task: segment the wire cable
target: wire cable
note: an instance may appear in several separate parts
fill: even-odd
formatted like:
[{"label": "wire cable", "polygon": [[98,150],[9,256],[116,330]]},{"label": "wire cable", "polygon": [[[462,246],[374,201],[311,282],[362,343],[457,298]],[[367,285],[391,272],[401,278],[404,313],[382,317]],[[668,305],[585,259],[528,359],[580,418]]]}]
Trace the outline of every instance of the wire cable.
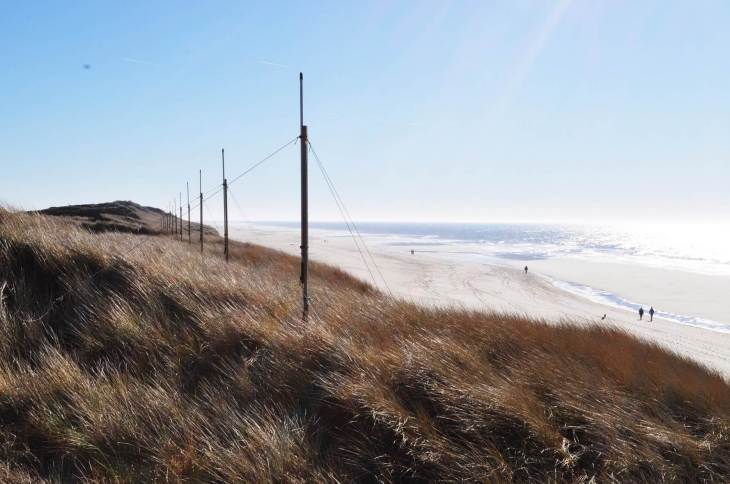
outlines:
[{"label": "wire cable", "polygon": [[213,191],[222,188],[222,183],[220,183],[204,192],[203,191],[203,195],[204,197],[210,194]]},{"label": "wire cable", "polygon": [[356,236],[352,229],[343,209],[335,193],[336,193],[328,178],[325,176],[323,170],[322,172],[326,183],[341,215],[358,251],[363,262],[375,286],[377,286],[377,281],[363,252],[360,247],[360,245]]},{"label": "wire cable", "polygon": [[336,194],[336,191],[330,180],[327,178],[320,165],[321,174],[322,173],[327,186],[339,211],[347,229],[350,234],[364,264],[374,284],[377,286],[377,281],[370,267],[370,264],[366,258],[360,247],[360,243],[354,232],[349,220],[341,203]]},{"label": "wire cable", "polygon": [[[262,159],[255,163],[243,172],[228,182],[228,187],[236,181],[248,174],[283,150],[285,148],[294,143],[299,139],[296,137],[284,144]],[[223,185],[220,184],[204,193],[204,202],[215,196],[223,190]],[[191,210],[199,207],[200,203],[191,206]]]},{"label": "wire cable", "polygon": [[370,251],[365,241],[355,223],[328,173],[321,160],[318,156],[312,144],[308,141],[309,148],[314,156],[333,197],[349,231],[356,245],[362,256],[368,270],[371,274],[373,281],[377,283],[358,245],[357,240],[350,227],[350,223],[369,257],[371,262],[392,298],[393,294],[387,282]]},{"label": "wire cable", "polygon": [[238,208],[242,217],[243,217],[243,221],[246,225],[246,229],[250,231],[251,231],[251,225],[253,225],[247,216],[242,206],[237,199],[234,194],[232,190],[229,189],[229,195],[230,193],[232,199]]},{"label": "wire cable", "polygon": [[244,223],[248,226],[249,224],[246,219],[247,218],[243,212],[243,208],[242,207],[235,196],[232,190],[231,191],[230,187],[228,192],[235,204],[238,208],[241,215],[244,219]]},{"label": "wire cable", "polygon": [[[203,199],[203,202],[207,201],[212,198],[223,190],[223,188],[221,184],[216,191]],[[192,211],[200,206],[200,202],[198,202],[198,203],[190,207]]]},{"label": "wire cable", "polygon": [[310,149],[314,155],[317,162],[321,169],[323,174],[331,186],[334,193],[339,200],[344,212],[349,219],[356,233],[365,249],[377,272],[391,296],[393,296],[392,292],[387,282],[368,247],[349,211],[327,171],[310,142],[308,142]]},{"label": "wire cable", "polygon": [[211,217],[208,211],[207,206],[203,202],[203,207],[205,215],[206,215],[211,222],[214,228],[220,233],[220,228],[216,222],[216,220]]},{"label": "wire cable", "polygon": [[262,159],[251,166],[243,172],[228,182],[229,186],[239,179],[252,171],[262,164],[270,159],[287,147],[297,141],[299,137],[298,136],[293,139],[289,141]]}]

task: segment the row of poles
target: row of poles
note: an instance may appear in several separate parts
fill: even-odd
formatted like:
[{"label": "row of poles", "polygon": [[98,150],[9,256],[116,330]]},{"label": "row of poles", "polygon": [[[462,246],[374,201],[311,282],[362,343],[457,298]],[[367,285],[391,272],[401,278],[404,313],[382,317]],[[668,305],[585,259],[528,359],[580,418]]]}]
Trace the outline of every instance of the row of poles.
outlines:
[{"label": "row of poles", "polygon": [[[180,192],[180,217],[176,215],[177,208],[173,206],[170,211],[162,215],[161,228],[162,232],[172,234],[177,237],[179,235],[181,242],[184,234],[183,225],[184,221],[183,216],[182,197]],[[203,223],[203,204],[202,181],[202,170],[199,170],[200,190],[200,238],[199,236],[201,254],[203,251],[204,246]],[[187,226],[188,242],[192,245],[192,233],[191,210],[190,201],[189,182],[187,182]]]},{"label": "row of poles", "polygon": [[[300,92],[300,133],[299,137],[300,147],[301,193],[301,256],[300,281],[302,288],[302,312],[304,321],[308,318],[309,308],[308,285],[308,255],[309,251],[308,242],[309,238],[308,233],[309,218],[308,201],[308,131],[303,119],[303,76],[301,72],[299,76]],[[162,232],[167,233],[184,240],[182,192],[179,192],[179,217],[177,216],[178,208],[175,200],[170,210],[162,216],[161,226]],[[224,237],[223,251],[227,263],[229,259],[228,202],[228,183],[225,173],[225,150],[221,148],[221,156],[223,177],[222,188],[223,194]],[[199,240],[201,254],[204,249],[203,205],[204,201],[202,189],[202,170],[199,170]],[[191,213],[189,182],[187,182],[187,228],[188,242],[192,245]]]}]

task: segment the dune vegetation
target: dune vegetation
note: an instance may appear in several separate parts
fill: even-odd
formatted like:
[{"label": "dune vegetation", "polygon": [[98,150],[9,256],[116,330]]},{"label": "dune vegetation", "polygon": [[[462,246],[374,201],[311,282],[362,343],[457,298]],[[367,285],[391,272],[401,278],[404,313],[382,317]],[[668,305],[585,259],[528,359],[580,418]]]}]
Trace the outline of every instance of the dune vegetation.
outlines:
[{"label": "dune vegetation", "polygon": [[234,243],[229,265],[222,259],[219,239],[212,240],[202,257],[198,248],[165,236],[91,232],[59,219],[0,210],[0,482],[105,482],[418,481],[449,480],[565,482],[727,482],[730,478],[730,384],[715,372],[614,329],[533,321],[514,316],[422,307],[389,297],[335,268],[315,263],[311,269],[312,313],[308,322],[301,322],[297,259],[259,246]]}]

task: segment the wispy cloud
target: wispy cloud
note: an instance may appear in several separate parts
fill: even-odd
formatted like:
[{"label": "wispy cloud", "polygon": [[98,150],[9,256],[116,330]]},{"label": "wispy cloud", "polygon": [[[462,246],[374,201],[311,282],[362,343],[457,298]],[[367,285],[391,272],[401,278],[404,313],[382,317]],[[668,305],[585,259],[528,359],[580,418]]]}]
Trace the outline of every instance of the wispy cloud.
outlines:
[{"label": "wispy cloud", "polygon": [[518,80],[521,82],[526,78],[529,71],[545,47],[553,33],[572,3],[573,0],[559,0],[555,5],[537,33],[533,41],[527,50],[526,54],[518,70]]},{"label": "wispy cloud", "polygon": [[504,109],[509,103],[513,95],[524,83],[528,77],[530,71],[540,55],[545,48],[549,40],[573,2],[573,0],[557,0],[554,6],[545,20],[540,26],[533,36],[532,40],[525,51],[510,75],[505,91],[497,104],[499,110]]},{"label": "wispy cloud", "polygon": [[282,64],[263,60],[257,60],[256,62],[260,64],[274,67],[283,68],[289,68],[289,66],[287,65]]},{"label": "wispy cloud", "polygon": [[155,63],[138,59],[125,57],[125,58],[120,59],[125,62],[144,65],[153,66],[160,66],[160,64]]}]

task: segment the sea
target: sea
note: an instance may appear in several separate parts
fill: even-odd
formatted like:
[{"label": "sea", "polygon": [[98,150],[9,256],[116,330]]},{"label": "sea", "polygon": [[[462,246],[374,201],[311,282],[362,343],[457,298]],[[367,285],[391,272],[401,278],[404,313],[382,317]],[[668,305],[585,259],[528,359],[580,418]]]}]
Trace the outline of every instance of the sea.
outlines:
[{"label": "sea", "polygon": [[[355,227],[369,244],[383,245],[458,256],[483,258],[493,263],[544,260],[566,257],[591,261],[621,263],[647,267],[674,270],[723,278],[730,278],[730,224],[606,224],[602,225],[501,223],[481,224],[447,223],[394,223],[358,222]],[[633,311],[646,304],[642,301],[634,301],[602,289],[568,281],[550,279],[557,287],[597,302]],[[695,316],[659,311],[656,316],[680,323],[730,333],[730,321],[721,322]],[[328,232],[333,236],[350,237],[349,229],[344,223],[330,222],[310,223],[310,230]],[[265,225],[298,228],[298,223],[276,222],[261,222]]]}]

